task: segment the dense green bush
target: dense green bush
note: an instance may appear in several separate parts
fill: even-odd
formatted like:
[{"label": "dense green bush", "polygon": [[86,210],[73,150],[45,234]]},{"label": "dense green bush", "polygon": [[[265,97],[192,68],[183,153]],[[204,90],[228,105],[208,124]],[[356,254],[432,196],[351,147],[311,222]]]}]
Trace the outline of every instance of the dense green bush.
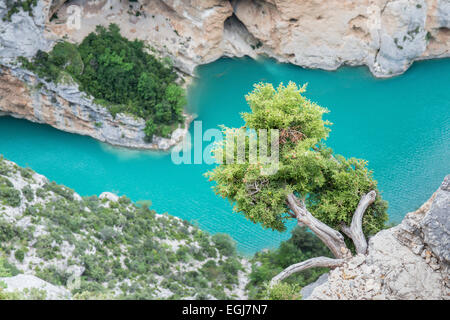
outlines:
[{"label": "dense green bush", "polygon": [[14,276],[20,273],[20,271],[12,264],[8,262],[6,258],[2,257],[1,252],[0,255],[0,277],[9,277]]},{"label": "dense green bush", "polygon": [[[286,268],[293,264],[318,256],[332,256],[328,248],[313,234],[305,228],[296,227],[292,230],[292,234],[290,239],[281,243],[278,249],[259,252],[254,256],[253,261],[252,271],[250,275],[250,281],[247,287],[251,298],[263,298],[266,293],[265,284],[270,281],[273,277]],[[325,268],[312,268],[295,274],[284,280],[286,283],[298,285],[302,287],[316,280],[322,274],[328,270]]]},{"label": "dense green bush", "polygon": [[20,262],[23,262],[25,254],[23,250],[19,249],[15,251],[14,255],[16,259]]},{"label": "dense green bush", "polygon": [[71,78],[80,84],[80,89],[92,95],[98,103],[105,105],[114,117],[119,112],[125,112],[146,120],[145,134],[148,140],[152,139],[153,134],[168,136],[178,125],[184,121],[183,108],[186,102],[184,89],[175,83],[177,76],[170,64],[160,61],[152,55],[147,53],[143,42],[138,40],[130,41],[121,35],[118,25],[112,24],[107,28],[97,25],[96,31],[88,35],[78,46],[67,42],[58,42],[50,53],[39,51],[31,62],[23,58],[21,60],[25,67],[35,72],[41,77],[48,81],[63,82]]},{"label": "dense green bush", "polygon": [[[32,262],[26,266],[27,271],[53,284],[66,286],[71,274],[65,266],[77,266],[83,269],[81,276],[81,286],[71,292],[81,299],[100,297],[112,297],[124,299],[153,299],[161,296],[156,290],[161,287],[173,292],[169,299],[197,298],[205,297],[221,299],[233,298],[226,289],[234,289],[238,283],[238,274],[243,268],[237,255],[234,241],[228,236],[219,234],[213,237],[189,223],[165,214],[159,215],[151,208],[151,201],[140,201],[137,205],[124,195],[116,202],[94,196],[78,199],[70,188],[49,181],[40,187],[29,178],[28,171],[0,159],[0,166],[4,165],[9,177],[0,176],[0,185],[5,188],[13,188],[11,175],[20,176],[31,184],[22,189],[23,197],[32,196],[35,188],[34,202],[26,201],[23,218],[30,219],[31,223],[22,227],[2,218],[4,208],[0,208],[0,257],[4,254],[9,257],[13,256],[19,261],[28,261],[29,256],[33,256]],[[13,274],[10,267],[0,260],[0,273],[5,274]],[[170,244],[178,241],[177,248]]]}]

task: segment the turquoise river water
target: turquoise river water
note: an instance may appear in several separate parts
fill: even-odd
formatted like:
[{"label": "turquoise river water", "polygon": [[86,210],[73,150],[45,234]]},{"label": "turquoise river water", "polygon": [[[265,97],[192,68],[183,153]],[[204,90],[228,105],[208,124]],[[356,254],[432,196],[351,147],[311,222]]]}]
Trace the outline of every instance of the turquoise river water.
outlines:
[{"label": "turquoise river water", "polygon": [[[385,199],[389,201],[390,221],[399,222],[406,213],[416,209],[431,196],[450,169],[450,59],[439,60],[416,63],[403,75],[388,79],[375,79],[365,67],[352,68],[344,67],[334,72],[306,69],[265,59],[255,61],[249,58],[233,59],[225,58],[197,68],[198,78],[189,89],[189,111],[198,115],[197,120],[203,120],[203,129],[214,128],[221,124],[229,126],[242,126],[239,112],[248,110],[244,97],[256,82],[286,83],[291,80],[301,84],[308,82],[307,97],[332,111],[325,117],[334,123],[328,143],[337,153],[367,159]],[[173,165],[169,153],[130,150],[112,147],[87,137],[62,132],[50,127],[8,117],[0,117],[0,154],[22,166],[28,166],[58,183],[67,185],[82,195],[90,195],[108,191],[125,194],[134,200],[150,199],[153,203],[152,207],[159,212],[166,212],[197,223],[200,227],[212,233],[221,232],[229,233],[237,242],[239,250],[244,254],[251,254],[260,249],[276,247],[281,241],[289,237],[289,232],[281,233],[265,230],[233,212],[229,203],[212,192],[211,185],[203,175],[212,165]]]}]

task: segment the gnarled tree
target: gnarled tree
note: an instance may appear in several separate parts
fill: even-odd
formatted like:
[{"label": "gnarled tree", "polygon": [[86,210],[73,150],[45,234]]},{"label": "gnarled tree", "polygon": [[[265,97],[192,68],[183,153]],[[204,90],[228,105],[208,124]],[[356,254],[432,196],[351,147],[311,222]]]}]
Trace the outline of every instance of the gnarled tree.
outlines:
[{"label": "gnarled tree", "polygon": [[[214,154],[223,163],[206,174],[215,183],[214,191],[234,204],[234,210],[243,214],[253,222],[274,230],[285,231],[288,220],[295,219],[299,225],[306,226],[329,247],[335,258],[317,257],[291,266],[272,279],[273,283],[281,280],[294,273],[313,267],[334,267],[342,264],[345,258],[351,256],[352,240],[356,252],[365,254],[367,247],[365,235],[371,235],[382,229],[387,219],[387,204],[381,197],[377,189],[377,184],[367,166],[367,161],[354,158],[347,159],[335,153],[323,143],[328,138],[330,122],[323,120],[323,114],[329,111],[302,96],[306,86],[300,87],[291,82],[286,86],[281,85],[276,89],[270,84],[257,84],[252,92],[245,97],[252,111],[242,114],[245,124],[244,129],[254,129],[257,133],[261,129],[278,129],[279,135],[278,139],[279,161],[278,170],[267,176],[261,168],[270,164],[250,161],[249,147],[246,146],[246,161],[239,163],[226,163],[225,157],[236,153],[236,149],[226,151],[228,140],[237,138],[230,134],[226,135],[225,142],[215,145]],[[225,133],[236,132],[236,129],[224,128]],[[259,136],[260,141],[269,138]]]}]

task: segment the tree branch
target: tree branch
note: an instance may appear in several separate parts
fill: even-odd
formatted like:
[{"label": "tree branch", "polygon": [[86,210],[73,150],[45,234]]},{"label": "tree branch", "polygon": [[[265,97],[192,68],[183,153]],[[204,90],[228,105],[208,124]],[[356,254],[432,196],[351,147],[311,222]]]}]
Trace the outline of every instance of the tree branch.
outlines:
[{"label": "tree branch", "polygon": [[362,222],[363,216],[368,207],[375,201],[376,197],[376,192],[373,190],[368,193],[362,196],[358,205],[353,215],[351,224],[350,228],[345,225],[341,225],[341,229],[348,237],[352,239],[353,243],[355,244],[356,252],[361,254],[365,254],[367,250],[367,242],[362,229]]},{"label": "tree branch", "polygon": [[295,273],[297,273],[310,268],[317,267],[336,267],[341,265],[345,261],[342,259],[334,259],[326,257],[315,257],[299,263],[292,265],[285,269],[273,278],[270,283],[271,286],[286,278]]},{"label": "tree branch", "polygon": [[287,196],[287,200],[289,208],[293,211],[299,224],[301,225],[305,225],[316,235],[320,238],[325,245],[329,248],[336,258],[344,258],[349,255],[349,251],[344,241],[343,235],[338,231],[330,227],[314,217],[306,208],[304,202],[300,200],[292,193]]}]

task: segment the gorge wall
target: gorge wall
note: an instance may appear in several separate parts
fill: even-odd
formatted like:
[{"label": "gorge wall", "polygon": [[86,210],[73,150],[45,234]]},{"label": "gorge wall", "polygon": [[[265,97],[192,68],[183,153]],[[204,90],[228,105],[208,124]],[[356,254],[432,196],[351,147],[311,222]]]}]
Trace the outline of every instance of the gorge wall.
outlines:
[{"label": "gorge wall", "polygon": [[[145,120],[128,115],[118,113],[114,118],[105,107],[95,103],[93,98],[80,91],[77,84],[69,78],[63,83],[56,84],[47,82],[31,72],[20,67],[16,61],[17,57],[23,56],[29,58],[34,56],[38,50],[48,51],[58,38],[46,35],[46,23],[50,1],[38,1],[37,6],[33,8],[32,15],[22,11],[13,15],[10,21],[0,20],[0,115],[8,115],[18,118],[23,118],[34,122],[48,124],[58,129],[73,133],[90,136],[96,139],[113,145],[144,149],[153,149],[166,150],[180,142],[187,131],[191,117],[188,115],[184,128],[178,128],[167,138],[154,136],[151,143],[145,140]],[[7,11],[6,5],[0,1],[0,17],[4,17]]]}]

